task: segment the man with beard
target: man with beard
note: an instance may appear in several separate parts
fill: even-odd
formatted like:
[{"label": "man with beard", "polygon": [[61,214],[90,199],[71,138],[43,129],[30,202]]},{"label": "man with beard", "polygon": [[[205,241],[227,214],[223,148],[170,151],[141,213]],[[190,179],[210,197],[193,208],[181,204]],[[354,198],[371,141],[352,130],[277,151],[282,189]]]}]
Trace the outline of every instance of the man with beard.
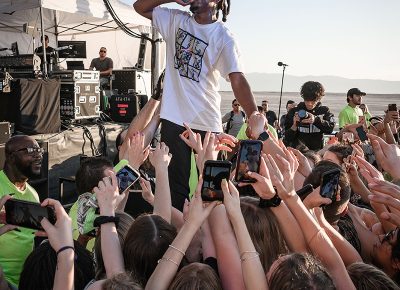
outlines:
[{"label": "man with beard", "polygon": [[[29,178],[36,176],[40,174],[43,150],[33,138],[23,135],[12,137],[5,145],[5,161],[4,168],[0,173],[0,198],[6,195],[13,194],[12,198],[15,199],[35,202],[39,202],[39,198],[37,192],[27,182]],[[19,278],[25,259],[29,255],[33,248],[33,244],[34,234],[32,229],[20,228],[6,233],[0,236],[0,264],[3,269],[6,278],[8,282],[16,286],[19,284]]]},{"label": "man with beard", "polygon": [[357,124],[361,121],[364,122],[368,122],[371,117],[365,104],[362,104],[362,97],[366,95],[366,93],[361,91],[357,88],[353,88],[348,91],[347,96],[347,101],[348,105],[342,109],[342,110],[339,114],[339,126],[340,130],[349,124]]},{"label": "man with beard", "polygon": [[[166,64],[162,104],[161,105],[161,140],[170,148],[170,152],[173,156],[169,168],[169,172],[172,203],[174,207],[182,210],[184,202],[188,197],[189,191],[189,178],[191,162],[191,150],[179,136],[185,131],[184,122],[196,133],[200,133],[203,138],[207,130],[218,133],[222,132],[222,120],[220,107],[221,97],[218,92],[220,76],[230,81],[235,97],[249,118],[255,120],[257,112],[256,104],[248,83],[244,75],[238,47],[232,34],[224,25],[230,10],[230,0],[137,0],[133,5],[136,11],[141,15],[151,20],[155,28],[159,31],[166,43]],[[190,5],[190,13],[176,9],[170,9],[158,6],[173,2],[185,7]],[[222,22],[218,20],[220,13],[222,14]],[[222,134],[216,137],[220,140]],[[233,136],[230,141],[234,140]]]}]

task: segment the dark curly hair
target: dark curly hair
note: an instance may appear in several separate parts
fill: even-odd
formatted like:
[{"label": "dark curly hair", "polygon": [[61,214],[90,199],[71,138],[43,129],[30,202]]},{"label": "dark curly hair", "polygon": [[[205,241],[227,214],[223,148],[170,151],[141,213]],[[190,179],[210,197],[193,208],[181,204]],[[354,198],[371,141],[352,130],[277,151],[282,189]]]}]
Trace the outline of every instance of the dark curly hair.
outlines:
[{"label": "dark curly hair", "polygon": [[318,82],[314,81],[308,81],[302,85],[300,93],[302,97],[305,101],[317,101],[321,100],[325,92],[325,90],[322,84]]}]

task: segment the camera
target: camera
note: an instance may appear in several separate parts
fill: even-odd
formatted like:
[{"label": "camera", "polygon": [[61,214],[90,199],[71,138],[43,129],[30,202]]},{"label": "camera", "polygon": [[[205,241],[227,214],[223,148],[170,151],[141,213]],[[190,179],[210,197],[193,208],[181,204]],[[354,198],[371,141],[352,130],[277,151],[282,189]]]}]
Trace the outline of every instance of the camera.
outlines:
[{"label": "camera", "polygon": [[308,118],[309,116],[308,112],[307,112],[303,109],[302,109],[298,111],[298,115],[300,119],[300,121],[301,121]]}]

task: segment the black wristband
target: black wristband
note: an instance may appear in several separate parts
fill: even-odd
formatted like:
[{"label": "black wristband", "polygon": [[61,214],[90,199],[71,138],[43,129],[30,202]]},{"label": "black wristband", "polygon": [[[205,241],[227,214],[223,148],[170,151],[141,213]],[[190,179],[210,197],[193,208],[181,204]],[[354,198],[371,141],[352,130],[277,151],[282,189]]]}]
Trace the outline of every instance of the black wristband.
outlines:
[{"label": "black wristband", "polygon": [[270,137],[268,133],[265,131],[264,132],[260,134],[257,140],[264,141],[265,141]]},{"label": "black wristband", "polygon": [[118,226],[119,221],[119,217],[111,216],[99,216],[94,220],[93,225],[95,227],[99,227],[103,224],[110,223],[115,223],[116,226]]},{"label": "black wristband", "polygon": [[56,253],[57,257],[59,254],[60,253],[68,249],[72,249],[74,252],[75,250],[73,246],[63,246],[65,247],[61,247]]},{"label": "black wristband", "polygon": [[259,203],[259,205],[258,205],[260,208],[275,207],[279,206],[281,203],[281,198],[277,195],[279,194],[275,194],[275,196],[273,198],[269,199],[264,199],[260,198]]}]

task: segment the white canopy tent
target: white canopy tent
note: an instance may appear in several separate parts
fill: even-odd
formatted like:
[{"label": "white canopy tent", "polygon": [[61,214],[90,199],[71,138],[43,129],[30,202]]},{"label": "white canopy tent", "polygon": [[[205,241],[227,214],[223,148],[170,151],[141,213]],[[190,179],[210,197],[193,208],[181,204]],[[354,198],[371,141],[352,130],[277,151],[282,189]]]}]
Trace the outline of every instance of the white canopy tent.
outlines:
[{"label": "white canopy tent", "polygon": [[[9,48],[11,43],[17,41],[21,54],[29,54],[33,52],[34,48],[41,45],[40,38],[40,11],[42,11],[44,32],[49,36],[50,41],[49,45],[57,48],[57,40],[85,40],[87,44],[87,58],[84,62],[87,68],[92,58],[98,57],[99,48],[104,45],[108,50],[108,56],[114,60],[114,68],[131,67],[135,65],[137,60],[140,39],[130,37],[120,30],[107,10],[102,0],[0,0],[0,48]],[[151,32],[151,22],[137,14],[131,6],[122,3],[117,0],[110,0],[111,4],[121,21],[127,26],[138,33],[145,32]],[[150,49],[147,49],[145,67],[150,69]],[[33,27],[31,34],[24,33],[23,24]],[[9,51],[3,51],[2,55],[11,53]]]}]

